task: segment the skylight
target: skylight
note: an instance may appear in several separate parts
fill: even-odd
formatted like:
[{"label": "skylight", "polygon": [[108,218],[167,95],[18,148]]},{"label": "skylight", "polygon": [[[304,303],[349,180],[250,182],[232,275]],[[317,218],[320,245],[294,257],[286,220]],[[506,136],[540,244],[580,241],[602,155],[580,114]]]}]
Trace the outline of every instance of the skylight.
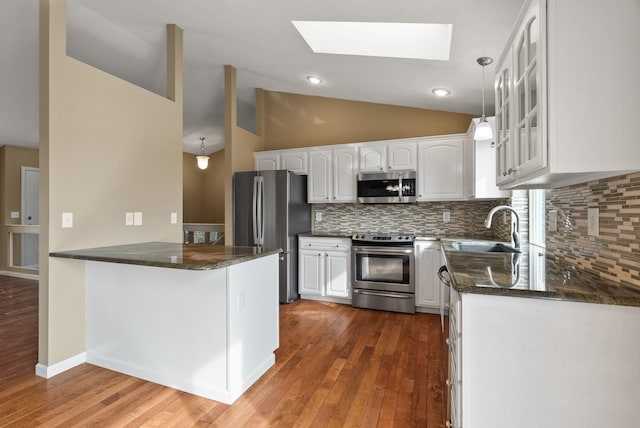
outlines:
[{"label": "skylight", "polygon": [[452,30],[452,24],[404,23],[346,22],[312,21],[291,21],[312,50],[316,53],[417,59],[440,60],[449,60]]}]

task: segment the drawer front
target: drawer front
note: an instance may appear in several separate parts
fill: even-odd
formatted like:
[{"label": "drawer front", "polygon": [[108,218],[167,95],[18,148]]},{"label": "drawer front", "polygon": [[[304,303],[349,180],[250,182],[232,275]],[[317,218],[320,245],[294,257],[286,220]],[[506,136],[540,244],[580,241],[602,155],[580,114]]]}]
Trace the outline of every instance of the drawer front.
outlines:
[{"label": "drawer front", "polygon": [[303,250],[307,249],[311,250],[334,251],[340,251],[347,252],[351,250],[351,240],[347,238],[315,238],[305,237],[303,238],[299,238],[299,250]]}]

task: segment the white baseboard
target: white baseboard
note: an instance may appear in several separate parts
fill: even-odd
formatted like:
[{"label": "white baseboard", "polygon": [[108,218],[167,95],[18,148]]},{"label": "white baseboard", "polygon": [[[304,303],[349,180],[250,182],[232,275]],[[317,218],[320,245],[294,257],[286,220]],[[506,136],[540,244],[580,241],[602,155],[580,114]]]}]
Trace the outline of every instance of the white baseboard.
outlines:
[{"label": "white baseboard", "polygon": [[24,279],[35,280],[39,280],[39,274],[32,274],[17,272],[10,271],[0,270],[0,275],[14,277]]},{"label": "white baseboard", "polygon": [[79,365],[86,362],[86,353],[82,353],[74,356],[62,361],[49,366],[39,363],[35,367],[35,371],[36,375],[44,378],[48,379],[56,375]]}]

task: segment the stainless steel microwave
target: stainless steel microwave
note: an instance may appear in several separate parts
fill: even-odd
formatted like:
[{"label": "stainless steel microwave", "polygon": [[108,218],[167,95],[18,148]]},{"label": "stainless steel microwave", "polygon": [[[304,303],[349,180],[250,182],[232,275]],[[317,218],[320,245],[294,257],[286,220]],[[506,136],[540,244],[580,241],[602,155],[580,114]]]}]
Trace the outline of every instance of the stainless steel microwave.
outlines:
[{"label": "stainless steel microwave", "polygon": [[359,173],[358,176],[357,188],[358,202],[363,203],[416,203],[416,172],[413,170],[402,170],[402,171],[367,173]]}]

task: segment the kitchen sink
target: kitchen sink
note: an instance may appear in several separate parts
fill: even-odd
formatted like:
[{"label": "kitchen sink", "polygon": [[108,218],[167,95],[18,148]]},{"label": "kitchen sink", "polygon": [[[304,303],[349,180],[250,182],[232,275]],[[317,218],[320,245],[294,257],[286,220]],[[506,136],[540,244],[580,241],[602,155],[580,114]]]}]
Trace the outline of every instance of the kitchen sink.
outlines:
[{"label": "kitchen sink", "polygon": [[510,246],[506,245],[502,243],[490,242],[484,242],[480,241],[474,242],[456,241],[452,243],[453,248],[458,251],[465,252],[484,253],[488,252],[515,253],[520,253],[521,251]]}]

